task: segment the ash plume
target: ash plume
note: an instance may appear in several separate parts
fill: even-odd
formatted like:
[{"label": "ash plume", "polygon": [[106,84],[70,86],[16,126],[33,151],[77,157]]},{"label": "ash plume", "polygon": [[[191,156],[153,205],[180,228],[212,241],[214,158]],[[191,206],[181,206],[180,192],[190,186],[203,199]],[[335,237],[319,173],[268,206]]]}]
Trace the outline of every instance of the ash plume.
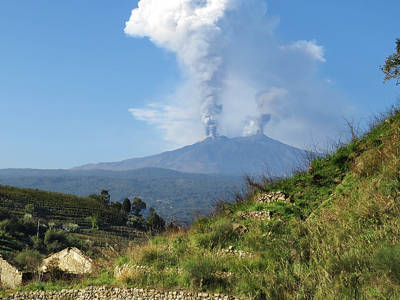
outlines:
[{"label": "ash plume", "polygon": [[198,97],[201,102],[201,120],[204,124],[207,136],[213,136],[217,135],[218,119],[223,107],[219,102],[219,95],[222,88],[224,76],[224,63],[222,53],[224,46],[222,40],[223,29],[219,26],[226,13],[233,8],[235,1],[229,0],[140,0],[137,8],[133,10],[130,19],[126,24],[125,31],[128,35],[148,38],[157,45],[175,53],[180,63],[185,70],[194,80],[197,86]]},{"label": "ash plume", "polygon": [[320,71],[320,65],[329,62],[325,55],[325,48],[317,43],[317,39],[305,40],[300,35],[298,40],[282,43],[275,33],[280,21],[279,16],[268,15],[267,0],[140,0],[125,27],[126,35],[147,38],[157,46],[175,54],[183,75],[172,93],[169,89],[156,97],[162,100],[148,103],[145,107],[128,109],[135,119],[144,121],[160,130],[171,147],[178,147],[197,142],[206,136],[224,135],[230,137],[263,133],[270,137],[297,147],[325,141],[326,136],[335,135],[343,117],[352,113],[352,107],[346,103],[346,99],[334,85],[334,80],[324,77]]}]

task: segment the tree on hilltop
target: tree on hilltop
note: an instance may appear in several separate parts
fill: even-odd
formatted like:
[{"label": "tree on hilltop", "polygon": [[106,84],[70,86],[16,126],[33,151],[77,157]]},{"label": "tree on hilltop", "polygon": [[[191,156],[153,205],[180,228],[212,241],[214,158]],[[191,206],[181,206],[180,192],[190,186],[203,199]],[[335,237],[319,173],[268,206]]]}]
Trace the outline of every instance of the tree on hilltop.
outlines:
[{"label": "tree on hilltop", "polygon": [[397,80],[396,84],[400,86],[400,39],[399,37],[396,41],[396,53],[393,54],[386,58],[385,65],[380,68],[384,72],[385,76],[384,81],[389,81],[387,80],[395,79]]},{"label": "tree on hilltop", "polygon": [[132,204],[132,208],[134,215],[138,217],[141,216],[140,212],[145,209],[146,209],[146,203],[141,200],[140,198],[136,197],[134,197]]},{"label": "tree on hilltop", "polygon": [[164,219],[157,214],[154,209],[155,208],[150,208],[150,212],[146,219],[147,222],[150,230],[153,231],[160,232],[165,231],[165,223]]},{"label": "tree on hilltop", "polygon": [[111,199],[110,195],[108,191],[103,189],[100,194],[101,195],[95,194],[90,194],[88,197],[89,199],[94,200],[105,205],[110,205],[110,199]]},{"label": "tree on hilltop", "polygon": [[122,204],[122,210],[127,214],[129,214],[130,213],[132,209],[132,205],[130,200],[128,199],[130,198],[125,198]]},{"label": "tree on hilltop", "polygon": [[111,204],[110,203],[111,196],[110,195],[108,191],[109,190],[104,190],[104,188],[101,192],[101,196],[104,204],[107,205]]}]

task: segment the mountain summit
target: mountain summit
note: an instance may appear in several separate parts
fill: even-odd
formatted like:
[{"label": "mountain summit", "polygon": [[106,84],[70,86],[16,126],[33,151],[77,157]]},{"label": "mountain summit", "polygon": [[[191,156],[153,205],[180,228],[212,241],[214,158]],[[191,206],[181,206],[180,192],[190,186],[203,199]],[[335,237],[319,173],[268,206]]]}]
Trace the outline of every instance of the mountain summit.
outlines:
[{"label": "mountain summit", "polygon": [[183,147],[176,150],[164,152],[160,154],[146,157],[129,159],[118,162],[110,162],[106,163],[90,164],[75,168],[79,170],[93,170],[97,169],[117,171],[128,170],[150,167],[162,168],[191,173],[240,175],[247,174],[255,175],[264,174],[276,176],[283,176],[291,174],[294,170],[299,167],[305,158],[306,151],[290,146],[268,137],[261,133],[252,136],[231,138],[223,136],[209,137],[195,144]]}]

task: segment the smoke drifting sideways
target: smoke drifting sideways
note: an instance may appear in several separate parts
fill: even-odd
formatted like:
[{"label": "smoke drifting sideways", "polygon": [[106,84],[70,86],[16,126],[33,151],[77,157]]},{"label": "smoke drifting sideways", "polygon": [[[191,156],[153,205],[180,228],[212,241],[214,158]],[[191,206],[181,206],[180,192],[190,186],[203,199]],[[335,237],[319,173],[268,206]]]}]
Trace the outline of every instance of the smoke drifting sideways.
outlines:
[{"label": "smoke drifting sideways", "polygon": [[[345,102],[344,97],[337,92],[327,78],[320,78],[319,65],[326,62],[324,55],[324,48],[315,41],[298,40],[288,44],[281,44],[274,33],[280,21],[279,17],[267,15],[267,4],[264,0],[140,0],[125,27],[125,34],[134,37],[147,37],[157,46],[174,53],[184,76],[184,80],[177,85],[175,92],[167,96],[159,103],[151,103],[148,107],[129,109],[136,119],[146,121],[165,131],[165,139],[179,146],[195,142],[204,137],[204,127],[206,136],[225,135],[229,137],[262,133],[292,145],[303,146],[312,138],[314,142],[337,131],[338,120],[342,119],[351,109]],[[203,124],[203,130],[199,124]]]}]

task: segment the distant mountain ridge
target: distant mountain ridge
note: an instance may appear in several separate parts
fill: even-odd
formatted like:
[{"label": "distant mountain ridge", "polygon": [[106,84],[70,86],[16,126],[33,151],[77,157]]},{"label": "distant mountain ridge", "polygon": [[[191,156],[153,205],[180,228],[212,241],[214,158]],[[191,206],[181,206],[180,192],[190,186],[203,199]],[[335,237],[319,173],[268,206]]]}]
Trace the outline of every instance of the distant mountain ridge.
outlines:
[{"label": "distant mountain ridge", "polygon": [[222,198],[232,200],[232,194],[241,191],[244,183],[242,178],[246,174],[251,176],[264,175],[277,177],[290,175],[304,165],[304,161],[307,152],[272,139],[262,134],[245,137],[229,138],[222,136],[206,139],[197,143],[175,150],[147,157],[130,159],[119,162],[92,164],[67,170],[4,169],[0,171],[0,184],[72,194],[79,196],[86,196],[91,193],[97,193],[104,189],[109,190],[113,201],[120,201],[126,197],[138,196],[168,219],[176,218],[189,223],[194,213],[207,213],[211,211],[213,203]]},{"label": "distant mountain ridge", "polygon": [[167,169],[189,173],[212,174],[239,175],[247,174],[254,175],[259,175],[266,174],[274,176],[287,176],[300,167],[304,161],[306,155],[306,151],[285,144],[259,133],[254,136],[230,138],[223,136],[208,138],[195,144],[159,154],[146,157],[129,159],[118,162],[99,163],[95,164],[89,164],[74,168],[74,170],[107,170],[118,171],[131,170],[150,167]]}]

